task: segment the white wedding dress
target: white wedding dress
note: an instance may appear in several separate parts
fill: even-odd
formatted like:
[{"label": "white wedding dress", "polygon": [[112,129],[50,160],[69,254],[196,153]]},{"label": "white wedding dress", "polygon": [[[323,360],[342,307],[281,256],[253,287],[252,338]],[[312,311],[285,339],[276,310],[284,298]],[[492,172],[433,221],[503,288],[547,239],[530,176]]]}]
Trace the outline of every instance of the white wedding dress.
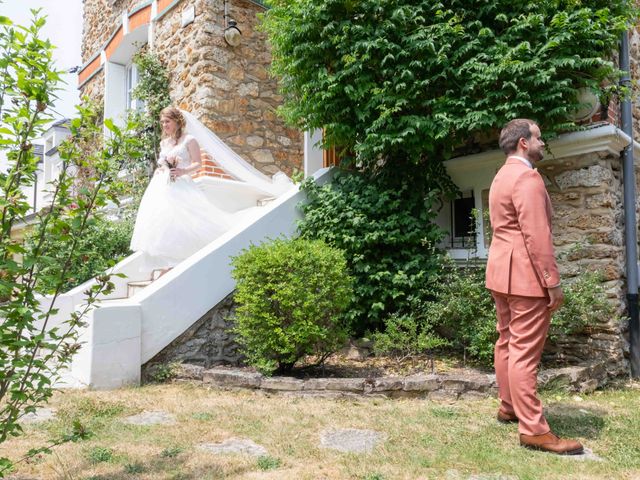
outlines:
[{"label": "white wedding dress", "polygon": [[170,145],[166,140],[161,143],[159,165],[142,198],[138,211],[131,243],[131,250],[144,252],[147,256],[147,266],[154,268],[172,267],[196,252],[229,229],[231,225],[230,215],[211,204],[189,174],[183,175],[171,180],[166,157],[176,156],[179,160],[177,168],[187,168],[192,162],[187,145],[194,137],[187,134],[175,145]]}]

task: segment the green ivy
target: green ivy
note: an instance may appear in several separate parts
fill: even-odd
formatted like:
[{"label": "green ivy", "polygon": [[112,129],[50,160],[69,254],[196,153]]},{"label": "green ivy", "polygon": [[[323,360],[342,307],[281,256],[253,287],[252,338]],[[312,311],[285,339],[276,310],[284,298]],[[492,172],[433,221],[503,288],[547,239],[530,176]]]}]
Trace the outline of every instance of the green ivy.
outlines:
[{"label": "green ivy", "polygon": [[129,111],[129,121],[136,126],[130,133],[140,142],[140,154],[129,159],[124,165],[128,178],[129,191],[127,193],[133,198],[132,207],[136,208],[157,164],[159,153],[161,134],[159,119],[161,110],[170,105],[169,76],[167,69],[153,52],[142,50],[133,57],[133,61],[138,71],[138,83],[132,93],[133,98],[142,102],[143,109]]},{"label": "green ivy", "polygon": [[441,237],[441,231],[434,223],[435,207],[442,191],[417,181],[415,175],[367,175],[362,173],[339,171],[335,175],[332,183],[320,187],[310,180],[302,184],[309,202],[302,206],[304,218],[299,225],[300,235],[305,238],[316,238],[344,251],[350,271],[354,278],[354,298],[345,315],[357,334],[382,328],[384,319],[392,313],[401,313],[409,307],[411,298],[421,295],[434,279],[441,260],[441,254],[435,247]]},{"label": "green ivy", "polygon": [[637,10],[626,0],[306,0],[270,0],[271,9],[262,15],[273,51],[273,72],[279,77],[285,103],[281,111],[291,124],[305,130],[324,128],[326,145],[338,145],[354,152],[364,168],[376,168],[382,159],[392,167],[398,157],[420,161],[424,156],[441,160],[459,146],[472,144],[488,133],[491,138],[507,120],[522,116],[537,119],[548,136],[576,127],[567,116],[578,107],[576,92],[582,86],[603,93],[619,74],[610,59],[621,34],[636,20]]}]

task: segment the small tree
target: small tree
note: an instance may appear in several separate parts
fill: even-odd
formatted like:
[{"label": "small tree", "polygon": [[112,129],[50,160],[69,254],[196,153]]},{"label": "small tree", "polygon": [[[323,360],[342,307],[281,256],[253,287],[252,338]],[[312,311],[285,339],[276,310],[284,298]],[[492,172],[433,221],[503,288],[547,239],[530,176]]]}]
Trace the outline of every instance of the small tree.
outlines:
[{"label": "small tree", "polygon": [[[0,173],[0,296],[4,301],[0,305],[0,443],[22,432],[20,422],[25,414],[32,412],[50,398],[61,370],[69,365],[73,355],[79,349],[78,332],[85,324],[83,318],[99,295],[113,288],[109,275],[99,276],[95,285],[87,291],[85,306],[72,314],[66,322],[58,326],[50,326],[51,317],[57,313],[56,302],[62,292],[72,264],[88,252],[80,250],[80,240],[86,231],[95,221],[94,212],[109,202],[116,202],[119,185],[117,174],[123,159],[135,154],[135,143],[109,122],[104,123],[111,131],[111,138],[93,144],[91,153],[85,147],[101,128],[95,121],[96,115],[87,108],[80,107],[80,117],[70,123],[71,136],[58,150],[63,161],[59,178],[51,183],[51,205],[40,211],[33,226],[33,241],[27,244],[12,237],[13,226],[25,219],[30,207],[23,189],[33,186],[39,159],[34,155],[32,142],[52,119],[46,110],[54,98],[60,74],[54,67],[52,57],[53,46],[39,37],[45,21],[34,10],[34,20],[29,27],[14,25],[6,17],[0,17],[0,147],[6,152],[9,163],[8,171]],[[48,284],[52,302],[41,305],[36,294],[40,284]],[[11,460],[0,457],[0,478],[11,468]],[[63,441],[80,437],[86,433],[78,423],[73,434],[58,440]],[[62,244],[68,247],[64,256],[57,256],[56,247]],[[74,175],[83,171],[82,182],[77,183]]]},{"label": "small tree", "polygon": [[327,246],[323,241],[295,240],[278,240],[259,246],[252,246],[233,260],[233,275],[237,282],[235,300],[238,304],[235,317],[238,340],[249,364],[266,373],[290,371],[298,359],[312,353],[323,359],[342,345],[346,339],[347,333],[342,321],[342,312],[352,298],[351,279],[347,272],[345,258],[339,250]]}]

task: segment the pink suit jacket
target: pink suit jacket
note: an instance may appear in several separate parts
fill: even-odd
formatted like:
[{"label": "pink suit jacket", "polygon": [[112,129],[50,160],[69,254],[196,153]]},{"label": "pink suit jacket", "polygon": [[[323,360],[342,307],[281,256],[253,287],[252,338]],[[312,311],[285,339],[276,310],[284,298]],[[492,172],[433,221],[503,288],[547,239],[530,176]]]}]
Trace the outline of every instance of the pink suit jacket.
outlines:
[{"label": "pink suit jacket", "polygon": [[547,297],[546,289],[561,284],[554,253],[551,226],[552,208],[543,180],[539,173],[515,158],[507,158],[506,162],[497,173],[490,188],[489,203],[491,226],[493,231],[486,271],[486,288],[499,293],[529,297]]}]

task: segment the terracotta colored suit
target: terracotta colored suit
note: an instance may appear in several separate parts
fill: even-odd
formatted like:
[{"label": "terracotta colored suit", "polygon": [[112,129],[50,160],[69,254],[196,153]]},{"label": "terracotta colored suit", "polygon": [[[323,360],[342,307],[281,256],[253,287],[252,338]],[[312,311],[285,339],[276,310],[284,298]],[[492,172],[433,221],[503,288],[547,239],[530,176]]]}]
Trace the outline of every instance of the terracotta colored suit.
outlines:
[{"label": "terracotta colored suit", "polygon": [[493,233],[486,272],[486,287],[491,290],[496,304],[499,338],[495,350],[495,366],[502,412],[518,415],[520,433],[531,435],[545,434],[550,430],[543,413],[541,403],[536,394],[537,369],[550,322],[547,289],[560,285],[560,280],[554,254],[551,229],[551,204],[543,181],[538,172],[530,168],[517,158],[509,157],[494,178],[489,195],[490,218]]}]

